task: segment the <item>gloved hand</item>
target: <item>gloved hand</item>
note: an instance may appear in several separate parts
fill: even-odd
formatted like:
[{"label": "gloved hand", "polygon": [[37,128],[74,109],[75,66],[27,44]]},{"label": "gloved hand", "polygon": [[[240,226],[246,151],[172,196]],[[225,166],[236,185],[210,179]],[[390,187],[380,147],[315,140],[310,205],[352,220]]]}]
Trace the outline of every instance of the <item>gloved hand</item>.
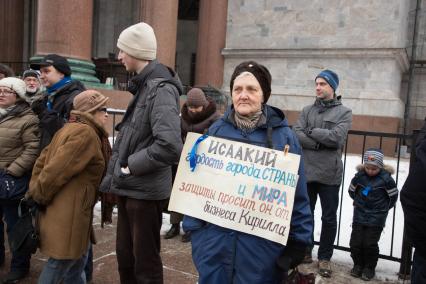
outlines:
[{"label": "gloved hand", "polygon": [[[280,255],[276,261],[277,265],[282,272],[282,276],[283,280],[286,280],[288,275],[288,270],[293,269],[303,262],[304,257],[307,250],[307,244],[292,240],[289,240],[285,248],[283,253]],[[285,284],[285,281],[281,282]]]},{"label": "gloved hand", "polygon": [[35,114],[37,114],[39,117],[40,119],[40,115],[46,108],[45,102],[42,98],[31,103],[31,108]]},{"label": "gloved hand", "polygon": [[35,212],[36,210],[40,211],[44,211],[46,208],[45,206],[38,203],[31,197],[26,197],[22,200],[25,206],[26,207],[27,207],[30,212]]},{"label": "gloved hand", "polygon": [[28,197],[28,198],[23,199],[24,204],[28,207],[33,207],[37,206],[37,204],[33,198],[32,197]]}]

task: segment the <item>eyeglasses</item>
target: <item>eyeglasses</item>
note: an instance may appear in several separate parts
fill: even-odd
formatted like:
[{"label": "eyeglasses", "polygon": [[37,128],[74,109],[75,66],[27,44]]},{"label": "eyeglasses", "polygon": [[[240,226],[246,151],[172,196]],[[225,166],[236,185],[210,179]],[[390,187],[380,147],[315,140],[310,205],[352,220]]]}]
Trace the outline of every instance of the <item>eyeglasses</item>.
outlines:
[{"label": "eyeglasses", "polygon": [[105,106],[104,108],[96,109],[99,111],[107,113],[107,109]]},{"label": "eyeglasses", "polygon": [[15,94],[17,93],[12,91],[6,90],[0,90],[0,95],[9,96],[13,94]]}]

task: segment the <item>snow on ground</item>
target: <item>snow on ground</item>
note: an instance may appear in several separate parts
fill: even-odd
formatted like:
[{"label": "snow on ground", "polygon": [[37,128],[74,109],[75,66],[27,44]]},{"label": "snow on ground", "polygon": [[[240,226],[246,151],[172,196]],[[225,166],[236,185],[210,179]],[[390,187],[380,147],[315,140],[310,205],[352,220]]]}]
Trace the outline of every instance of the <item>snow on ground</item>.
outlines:
[{"label": "snow on ground", "polygon": [[[361,155],[356,155],[348,154],[346,160],[346,165],[345,174],[343,182],[343,193],[341,190],[341,202],[342,206],[338,208],[338,216],[341,209],[340,229],[338,232],[339,240],[336,239],[335,244],[342,246],[349,247],[350,236],[352,229],[352,223],[353,209],[352,200],[348,194],[347,190],[356,171],[355,167],[363,161]],[[395,257],[400,257],[401,253],[403,229],[404,219],[401,205],[398,198],[396,208],[390,211],[379,243],[380,253],[384,255],[389,255]],[[400,264],[397,262],[380,259],[376,270],[377,278],[384,280],[396,280]],[[409,166],[409,159],[401,159],[397,173],[397,158],[385,157],[384,163],[393,166],[396,173],[392,176],[397,182],[398,188],[400,191],[407,177]],[[353,263],[349,252],[334,250],[333,261],[352,266]],[[315,211],[315,221],[314,240],[319,241],[321,229],[321,207],[318,199]],[[393,236],[392,236],[393,218],[393,214],[395,214],[395,227]],[[316,245],[314,252],[315,257],[318,248]],[[393,237],[393,246],[391,246]],[[398,180],[396,176],[398,172]]]}]

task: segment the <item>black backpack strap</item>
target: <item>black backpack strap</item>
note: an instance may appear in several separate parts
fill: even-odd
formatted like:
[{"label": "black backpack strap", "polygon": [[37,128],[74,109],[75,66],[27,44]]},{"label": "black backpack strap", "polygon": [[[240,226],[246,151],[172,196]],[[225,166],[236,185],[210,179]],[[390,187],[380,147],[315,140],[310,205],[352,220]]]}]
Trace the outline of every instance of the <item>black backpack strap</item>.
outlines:
[{"label": "black backpack strap", "polygon": [[267,147],[271,149],[274,149],[273,145],[273,141],[272,136],[273,131],[272,127],[268,127],[267,130]]}]

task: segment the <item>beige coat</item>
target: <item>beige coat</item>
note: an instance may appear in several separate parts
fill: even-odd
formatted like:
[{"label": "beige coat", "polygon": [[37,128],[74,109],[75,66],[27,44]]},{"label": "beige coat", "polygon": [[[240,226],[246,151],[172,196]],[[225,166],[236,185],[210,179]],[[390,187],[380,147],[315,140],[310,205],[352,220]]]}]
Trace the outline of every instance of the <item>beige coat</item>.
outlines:
[{"label": "beige coat", "polygon": [[39,134],[38,119],[26,103],[20,103],[4,117],[0,118],[0,170],[4,170],[16,177],[20,177],[27,172],[30,173],[39,153],[38,149],[39,143]]},{"label": "beige coat", "polygon": [[31,197],[38,203],[47,207],[39,215],[40,239],[41,239],[40,248],[41,252],[55,259],[78,259],[86,252],[89,244],[92,215],[92,208],[95,203],[96,191],[100,183],[105,165],[105,161],[101,149],[101,137],[107,134],[102,127],[94,122],[92,116],[83,113],[72,111],[78,118],[77,122],[68,123],[56,133],[51,143],[42,152],[34,167],[29,190],[26,197]]}]

